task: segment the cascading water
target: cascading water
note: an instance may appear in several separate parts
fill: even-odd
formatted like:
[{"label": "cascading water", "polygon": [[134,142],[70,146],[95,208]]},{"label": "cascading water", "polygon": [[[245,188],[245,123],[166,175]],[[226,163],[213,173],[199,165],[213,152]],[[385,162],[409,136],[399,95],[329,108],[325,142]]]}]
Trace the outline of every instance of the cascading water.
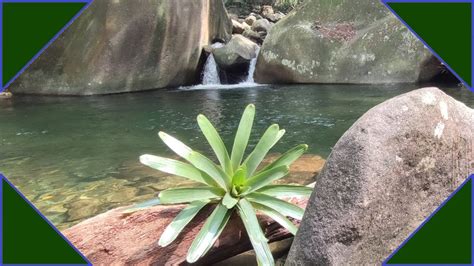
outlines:
[{"label": "cascading water", "polygon": [[[221,84],[219,76],[218,68],[216,62],[212,53],[208,55],[208,57],[205,64],[202,76],[202,84],[205,85],[219,85]],[[214,48],[218,48],[223,47],[223,43],[215,43],[211,45]]]},{"label": "cascading water", "polygon": [[[219,89],[229,89],[247,87],[253,87],[261,85],[254,82],[254,75],[258,56],[260,48],[258,48],[256,52],[256,57],[251,59],[247,76],[243,81],[237,84],[222,84],[219,77],[219,72],[217,64],[214,57],[211,52],[206,60],[203,71],[202,76],[202,84],[197,85],[190,87],[180,87],[181,90],[203,90],[212,89],[210,90]],[[225,45],[221,43],[215,43],[211,45],[214,48],[220,48]]]},{"label": "cascading water", "polygon": [[255,84],[254,77],[255,70],[257,61],[257,59],[259,52],[260,48],[258,48],[256,52],[256,56],[250,62],[249,68],[248,75],[245,82],[243,83],[250,84]]}]

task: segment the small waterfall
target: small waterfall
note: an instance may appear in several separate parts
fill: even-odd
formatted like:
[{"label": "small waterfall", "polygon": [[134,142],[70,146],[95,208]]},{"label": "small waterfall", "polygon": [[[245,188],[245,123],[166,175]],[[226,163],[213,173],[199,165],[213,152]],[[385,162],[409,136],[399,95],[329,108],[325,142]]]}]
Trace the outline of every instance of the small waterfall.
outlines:
[{"label": "small waterfall", "polygon": [[[248,73],[246,79],[241,82],[237,84],[222,84],[219,77],[219,73],[217,64],[214,57],[211,52],[206,60],[206,62],[202,74],[202,84],[197,85],[189,87],[180,87],[179,90],[205,90],[212,89],[210,90],[219,89],[230,89],[248,87],[254,87],[262,85],[255,83],[253,76],[254,76],[257,60],[260,48],[258,48],[256,52],[256,57],[250,60]],[[211,45],[214,48],[219,48],[225,45],[221,43],[215,43]]]},{"label": "small waterfall", "polygon": [[255,84],[254,77],[255,70],[258,56],[260,48],[258,48],[256,52],[256,57],[252,59],[251,59],[249,67],[248,75],[244,83],[251,84]]},{"label": "small waterfall", "polygon": [[[205,85],[219,85],[221,84],[219,76],[218,68],[216,62],[212,53],[210,53],[206,61],[202,75],[202,84]],[[220,43],[215,43],[211,45],[214,48],[218,48],[223,47],[224,44]]]},{"label": "small waterfall", "polygon": [[205,85],[210,85],[214,84],[218,85],[221,84],[217,67],[214,57],[211,53],[207,59],[205,65],[203,73],[202,84]]}]

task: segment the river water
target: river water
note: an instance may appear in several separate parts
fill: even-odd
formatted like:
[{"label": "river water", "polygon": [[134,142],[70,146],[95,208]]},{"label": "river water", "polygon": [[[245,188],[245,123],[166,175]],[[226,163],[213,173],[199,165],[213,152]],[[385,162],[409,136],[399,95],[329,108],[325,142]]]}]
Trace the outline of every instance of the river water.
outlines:
[{"label": "river water", "polygon": [[[89,217],[115,207],[145,200],[153,197],[162,189],[188,183],[183,179],[164,175],[139,164],[138,157],[146,153],[168,156],[173,154],[162,144],[156,133],[162,130],[180,139],[196,150],[209,154],[210,150],[195,121],[197,115],[202,112],[214,123],[230,148],[242,111],[247,104],[255,103],[257,112],[251,145],[254,145],[258,138],[271,123],[277,123],[288,132],[274,149],[273,153],[283,152],[296,144],[305,143],[309,145],[309,153],[327,157],[340,136],[366,111],[387,99],[416,88],[412,85],[375,86],[333,85],[256,86],[240,88],[235,85],[226,89],[194,89],[169,90],[94,97],[58,97],[16,96],[9,100],[0,100],[0,171],[14,184],[59,228],[63,229]],[[463,88],[447,88],[447,92],[474,108],[474,94]]]}]

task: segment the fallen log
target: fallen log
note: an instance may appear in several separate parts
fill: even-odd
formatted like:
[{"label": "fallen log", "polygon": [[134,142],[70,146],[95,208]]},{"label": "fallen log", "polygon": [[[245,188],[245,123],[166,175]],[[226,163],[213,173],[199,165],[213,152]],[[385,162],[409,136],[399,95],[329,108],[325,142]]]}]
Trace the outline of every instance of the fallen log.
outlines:
[{"label": "fallen log", "polygon": [[[64,231],[64,235],[95,265],[187,265],[186,258],[187,251],[193,240],[214,207],[210,206],[202,210],[183,231],[173,243],[166,247],[159,247],[157,242],[165,228],[186,205],[159,205],[147,209],[129,213],[123,212],[130,207],[117,208],[84,221]],[[249,239],[240,218],[235,212],[222,234],[208,253],[193,265],[207,265],[221,261],[252,249]],[[258,215],[260,223],[269,242],[279,241],[293,236],[288,231],[268,217],[263,215]],[[307,207],[307,199],[290,198],[289,201],[303,208]],[[293,221],[299,226],[299,221]]]}]

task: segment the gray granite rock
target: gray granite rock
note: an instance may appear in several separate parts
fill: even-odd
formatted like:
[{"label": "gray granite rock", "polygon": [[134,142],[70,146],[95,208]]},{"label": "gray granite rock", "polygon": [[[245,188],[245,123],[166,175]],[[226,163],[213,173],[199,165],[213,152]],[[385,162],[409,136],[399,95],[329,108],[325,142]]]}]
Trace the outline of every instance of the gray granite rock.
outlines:
[{"label": "gray granite rock", "polygon": [[266,83],[392,83],[416,82],[422,80],[430,79],[438,72],[434,71],[423,71],[432,56],[428,49],[378,0],[341,0],[337,1],[317,0],[304,2],[277,23],[269,33],[264,42],[257,63],[255,77],[257,82]]},{"label": "gray granite rock", "polygon": [[315,189],[310,199],[299,230],[286,261],[287,265],[378,265],[392,253],[398,245],[432,213],[470,174],[474,173],[474,110],[457,101],[436,88],[424,88],[401,95],[376,106],[360,118],[341,138],[335,146],[324,168],[317,178]]},{"label": "gray granite rock", "polygon": [[257,56],[258,45],[253,42],[245,37],[241,35],[234,35],[229,43],[228,43],[223,47],[215,49],[213,52],[217,65],[222,69],[226,70],[230,70],[238,68],[243,68],[247,67],[251,60]]},{"label": "gray granite rock", "polygon": [[115,93],[153,89],[193,84],[200,80],[199,65],[203,46],[217,40],[226,41],[231,38],[232,24],[221,0],[202,0],[198,1],[180,0],[164,0],[128,1],[101,0],[94,2],[73,23],[10,87],[13,93],[68,95],[82,95]]}]

